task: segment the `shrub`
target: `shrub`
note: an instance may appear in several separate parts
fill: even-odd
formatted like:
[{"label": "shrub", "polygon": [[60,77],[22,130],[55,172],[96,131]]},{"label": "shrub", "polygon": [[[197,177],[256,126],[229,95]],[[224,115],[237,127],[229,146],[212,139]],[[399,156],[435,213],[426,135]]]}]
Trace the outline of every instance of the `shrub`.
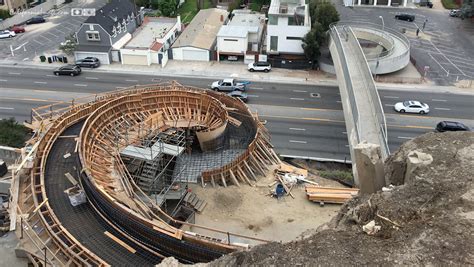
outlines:
[{"label": "shrub", "polygon": [[353,182],[353,179],[352,172],[347,171],[335,170],[331,170],[327,171],[318,171],[318,173],[321,177],[331,179],[343,181],[348,182]]},{"label": "shrub", "polygon": [[27,139],[28,139],[29,129],[22,125],[17,123],[13,117],[8,119],[0,119],[0,145],[10,146],[19,148],[24,146]]}]

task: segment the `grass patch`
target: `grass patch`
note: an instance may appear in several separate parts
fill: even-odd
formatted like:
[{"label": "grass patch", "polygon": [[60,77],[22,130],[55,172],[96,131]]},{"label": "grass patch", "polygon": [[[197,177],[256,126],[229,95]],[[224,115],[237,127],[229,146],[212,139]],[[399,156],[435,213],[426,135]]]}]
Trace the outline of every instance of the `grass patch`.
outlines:
[{"label": "grass patch", "polygon": [[[186,0],[184,4],[178,9],[178,14],[180,14],[183,23],[190,23],[195,16],[198,12],[197,0]],[[203,9],[213,8],[211,0],[204,0],[203,6]]]},{"label": "grass patch", "polygon": [[260,12],[262,5],[261,3],[252,2],[250,5],[250,9],[253,11],[258,12]]},{"label": "grass patch", "polygon": [[197,1],[195,0],[186,0],[184,4],[178,9],[178,14],[180,14],[183,23],[189,23],[194,17],[198,12],[197,7]]},{"label": "grass patch", "polygon": [[8,119],[0,119],[0,145],[8,146],[13,147],[20,148],[24,146],[26,141],[29,137],[29,133],[30,133],[29,129],[22,125],[17,123],[13,117]]},{"label": "grass patch", "polygon": [[443,8],[450,9],[458,9],[459,7],[459,5],[454,2],[456,1],[452,0],[441,0],[442,4],[445,7]]},{"label": "grass patch", "polygon": [[326,171],[318,171],[318,174],[322,177],[324,178],[337,180],[346,182],[351,183],[353,182],[353,179],[352,172],[348,171],[334,170],[328,170]]}]

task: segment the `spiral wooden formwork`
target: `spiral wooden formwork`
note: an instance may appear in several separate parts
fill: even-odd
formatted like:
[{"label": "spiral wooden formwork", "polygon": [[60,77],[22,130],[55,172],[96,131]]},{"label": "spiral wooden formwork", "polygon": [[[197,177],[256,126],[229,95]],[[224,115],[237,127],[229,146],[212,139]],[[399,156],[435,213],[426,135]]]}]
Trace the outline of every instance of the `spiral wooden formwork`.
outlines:
[{"label": "spiral wooden formwork", "polygon": [[[136,131],[132,134],[125,135],[123,131],[138,125],[147,127],[147,131],[162,130],[173,125],[184,128],[192,125],[213,138],[222,133],[222,129],[230,119],[227,110],[237,111],[251,118],[256,133],[247,150],[228,164],[202,173],[202,182],[226,186],[231,183],[239,186],[242,182],[251,184],[251,180],[256,180],[259,174],[265,175],[272,165],[280,162],[273,150],[268,132],[255,115],[239,100],[228,97],[226,95],[172,83],[163,85],[136,86],[125,90],[94,96],[92,101],[73,101],[67,109],[63,102],[59,112],[52,107],[33,110],[32,116],[39,128],[37,148],[30,177],[19,184],[20,197],[18,201],[19,229],[43,227],[45,231],[26,233],[34,246],[26,251],[35,257],[41,257],[44,249],[47,262],[53,265],[78,265],[104,266],[108,264],[78,241],[63,227],[51,208],[44,184],[44,168],[52,145],[63,131],[72,125],[86,119],[80,135],[77,141],[84,179],[91,182],[91,190],[115,209],[130,217],[127,219],[143,226],[143,231],[127,238],[143,248],[161,257],[173,255],[182,250],[177,257],[186,262],[200,262],[242,248],[238,245],[182,231],[167,224],[163,218],[169,221],[202,228],[220,233],[266,242],[265,241],[174,220],[159,209],[143,201],[143,193],[134,183],[116,152],[117,148],[140,138],[143,133]],[[175,239],[179,242],[170,244],[171,250],[138,240],[141,235],[149,240],[154,231],[171,243]],[[112,225],[117,226],[116,222],[111,222],[102,208],[95,201],[97,211]],[[117,130],[121,136],[127,136],[131,139],[117,139]],[[122,125],[114,131],[110,131],[113,126]],[[124,229],[123,235],[129,235]]]}]

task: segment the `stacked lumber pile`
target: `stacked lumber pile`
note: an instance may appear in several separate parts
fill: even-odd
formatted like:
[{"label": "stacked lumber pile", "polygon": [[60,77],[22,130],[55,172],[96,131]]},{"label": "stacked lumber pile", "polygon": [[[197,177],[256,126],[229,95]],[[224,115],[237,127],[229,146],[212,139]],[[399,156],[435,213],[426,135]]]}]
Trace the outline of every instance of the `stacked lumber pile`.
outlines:
[{"label": "stacked lumber pile", "polygon": [[314,202],[318,202],[323,205],[325,203],[332,203],[341,204],[345,202],[358,194],[359,189],[355,188],[343,188],[327,187],[323,187],[312,185],[306,185],[305,189],[307,196],[309,200]]}]

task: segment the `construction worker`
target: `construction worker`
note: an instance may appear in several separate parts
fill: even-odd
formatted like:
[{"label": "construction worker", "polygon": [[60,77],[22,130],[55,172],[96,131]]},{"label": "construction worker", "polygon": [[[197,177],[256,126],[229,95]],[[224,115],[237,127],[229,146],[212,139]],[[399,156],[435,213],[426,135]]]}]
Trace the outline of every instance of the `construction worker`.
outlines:
[{"label": "construction worker", "polygon": [[419,36],[420,29],[418,27],[416,31],[416,36]]}]

